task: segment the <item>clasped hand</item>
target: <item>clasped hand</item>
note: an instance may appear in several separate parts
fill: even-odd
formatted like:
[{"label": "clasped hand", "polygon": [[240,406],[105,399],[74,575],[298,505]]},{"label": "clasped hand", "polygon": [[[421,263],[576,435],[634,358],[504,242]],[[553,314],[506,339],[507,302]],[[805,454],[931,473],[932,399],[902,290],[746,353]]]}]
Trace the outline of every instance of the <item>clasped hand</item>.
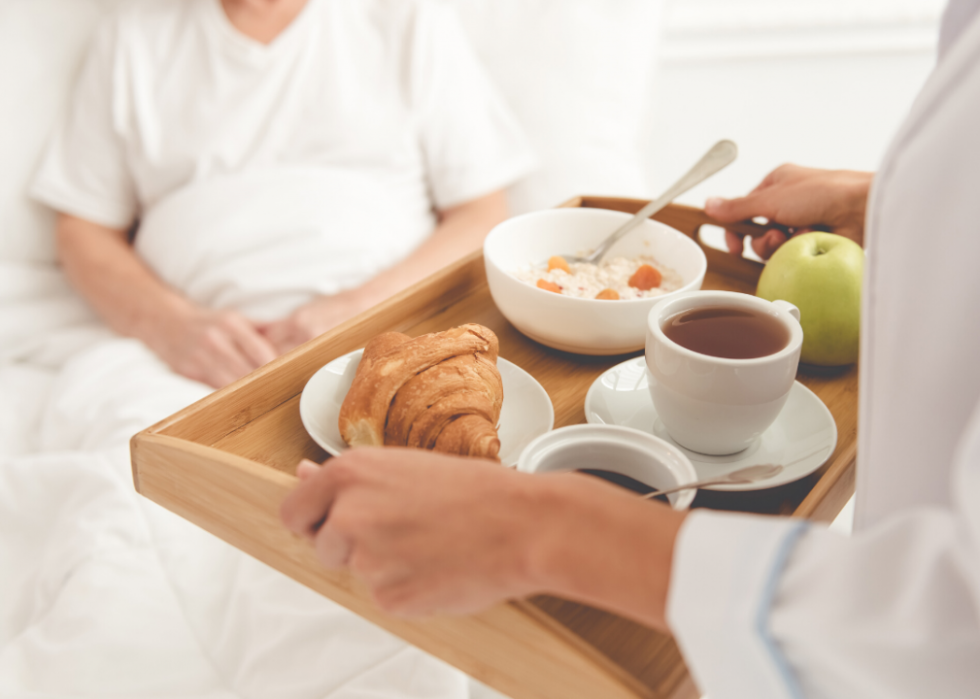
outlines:
[{"label": "clasped hand", "polygon": [[278,353],[272,344],[260,334],[255,325],[241,314],[230,310],[213,311],[197,307],[190,307],[177,318],[158,327],[155,338],[150,340],[149,345],[174,371],[188,378],[219,388],[240,378],[277,357]]},{"label": "clasped hand", "polygon": [[350,292],[343,292],[332,296],[321,296],[300,307],[284,319],[258,325],[258,330],[275,348],[278,353],[282,354],[350,319],[363,310],[362,306]]},{"label": "clasped hand", "polygon": [[176,318],[160,326],[151,342],[151,346],[172,369],[183,376],[220,388],[242,377],[297,346],[327,331],[356,314],[359,309],[342,297],[319,297],[299,308],[284,319],[267,323],[257,323],[232,310],[214,311],[198,307],[187,308]]}]

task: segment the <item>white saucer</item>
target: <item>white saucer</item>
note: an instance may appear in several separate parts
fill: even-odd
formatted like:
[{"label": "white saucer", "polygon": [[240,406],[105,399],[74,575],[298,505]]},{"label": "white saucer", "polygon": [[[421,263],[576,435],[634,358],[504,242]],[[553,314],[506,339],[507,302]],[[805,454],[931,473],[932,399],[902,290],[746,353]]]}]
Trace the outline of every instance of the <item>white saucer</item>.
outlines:
[{"label": "white saucer", "polygon": [[612,367],[595,380],[589,390],[585,402],[586,421],[595,424],[612,424],[636,428],[655,435],[678,447],[691,461],[699,478],[709,478],[755,464],[781,464],[785,469],[773,478],[749,484],[707,486],[708,490],[735,491],[765,489],[795,481],[817,470],[833,454],[837,441],[837,428],[830,411],[814,393],[798,382],[794,383],[786,404],[776,420],[752,446],[733,455],[710,456],[691,451],[677,444],[669,435],[658,417],[648,390],[647,370],[644,357],[640,356]]},{"label": "white saucer", "polygon": [[[498,357],[497,366],[502,378],[504,394],[498,433],[501,443],[500,458],[504,466],[514,466],[524,448],[538,436],[551,430],[554,423],[554,411],[550,398],[543,388],[531,375],[505,359]],[[349,447],[339,433],[338,421],[340,408],[352,382],[364,350],[357,350],[332,361],[316,372],[303,389],[300,401],[300,414],[302,423],[316,443],[331,455],[337,456]]]}]

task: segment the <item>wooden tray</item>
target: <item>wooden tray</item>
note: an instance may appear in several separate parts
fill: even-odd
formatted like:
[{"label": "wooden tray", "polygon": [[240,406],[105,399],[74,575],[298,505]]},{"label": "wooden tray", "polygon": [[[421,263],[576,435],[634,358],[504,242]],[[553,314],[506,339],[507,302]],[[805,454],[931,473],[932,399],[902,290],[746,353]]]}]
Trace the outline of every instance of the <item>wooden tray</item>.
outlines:
[{"label": "wooden tray", "polygon": [[[318,461],[327,457],[302,428],[298,409],[300,393],[308,379],[328,361],[362,346],[380,332],[395,330],[416,335],[475,321],[489,327],[500,337],[500,354],[530,372],[546,389],[554,403],[556,427],[584,421],[583,399],[594,378],[629,356],[589,357],[554,351],[525,338],[502,317],[489,296],[481,253],[477,252],[373,309],[135,436],[131,444],[135,487],[140,493],[371,621],[516,699],[620,699],[698,696],[673,639],[638,624],[583,605],[545,596],[504,604],[471,618],[442,617],[415,622],[381,613],[362,586],[345,573],[320,568],[309,545],[286,531],[277,519],[280,502],[297,483],[293,469],[302,457]],[[785,514],[830,521],[853,493],[856,434],[857,372],[853,367],[829,372],[803,369],[798,378],[826,402],[838,424],[838,445],[830,460],[816,473],[797,482],[769,490],[744,493],[701,491],[694,506]],[[703,288],[753,292],[762,266],[706,247],[709,265]],[[674,204],[653,217],[698,239],[700,226],[715,223],[700,210]],[[624,199],[581,197],[564,205],[636,212],[644,202]],[[757,232],[758,227],[745,223],[744,232]]]}]

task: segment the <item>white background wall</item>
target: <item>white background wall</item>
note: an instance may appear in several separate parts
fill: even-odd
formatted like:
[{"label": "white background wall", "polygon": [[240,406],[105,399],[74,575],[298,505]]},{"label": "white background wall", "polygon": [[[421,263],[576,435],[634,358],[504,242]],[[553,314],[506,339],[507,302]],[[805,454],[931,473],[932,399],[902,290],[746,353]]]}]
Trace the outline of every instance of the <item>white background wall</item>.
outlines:
[{"label": "white background wall", "polygon": [[700,206],[708,195],[730,196],[747,192],[771,169],[783,162],[834,168],[874,169],[934,63],[934,50],[943,0],[673,0],[668,7],[649,130],[644,147],[653,193],[664,189],[719,138],[730,138],[739,145],[740,157],[732,166],[679,200]]}]

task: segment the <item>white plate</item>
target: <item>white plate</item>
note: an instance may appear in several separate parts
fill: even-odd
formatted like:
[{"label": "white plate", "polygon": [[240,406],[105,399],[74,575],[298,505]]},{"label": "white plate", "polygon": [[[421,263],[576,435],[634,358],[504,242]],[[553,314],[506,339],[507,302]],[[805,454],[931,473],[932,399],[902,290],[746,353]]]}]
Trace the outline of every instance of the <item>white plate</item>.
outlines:
[{"label": "white plate", "polygon": [[685,449],[673,440],[658,417],[649,393],[645,359],[641,356],[616,365],[597,378],[588,391],[585,403],[586,422],[597,424],[612,424],[636,428],[655,435],[678,447],[691,461],[699,478],[709,478],[755,464],[781,464],[785,469],[772,478],[749,484],[708,486],[709,490],[734,491],[765,489],[795,481],[817,470],[833,454],[837,441],[837,431],[833,416],[821,400],[801,383],[795,381],[786,404],[774,423],[751,446],[739,453],[723,456],[709,456]]},{"label": "white plate", "polygon": [[[522,450],[536,437],[551,430],[554,423],[554,410],[548,394],[532,376],[514,364],[498,357],[497,366],[502,378],[504,395],[498,432],[501,443],[500,458],[505,466],[515,465]],[[363,352],[362,348],[335,359],[317,371],[305,386],[300,399],[300,415],[304,426],[317,444],[330,454],[336,456],[349,448],[339,433],[338,421],[340,408],[352,382]]]}]

